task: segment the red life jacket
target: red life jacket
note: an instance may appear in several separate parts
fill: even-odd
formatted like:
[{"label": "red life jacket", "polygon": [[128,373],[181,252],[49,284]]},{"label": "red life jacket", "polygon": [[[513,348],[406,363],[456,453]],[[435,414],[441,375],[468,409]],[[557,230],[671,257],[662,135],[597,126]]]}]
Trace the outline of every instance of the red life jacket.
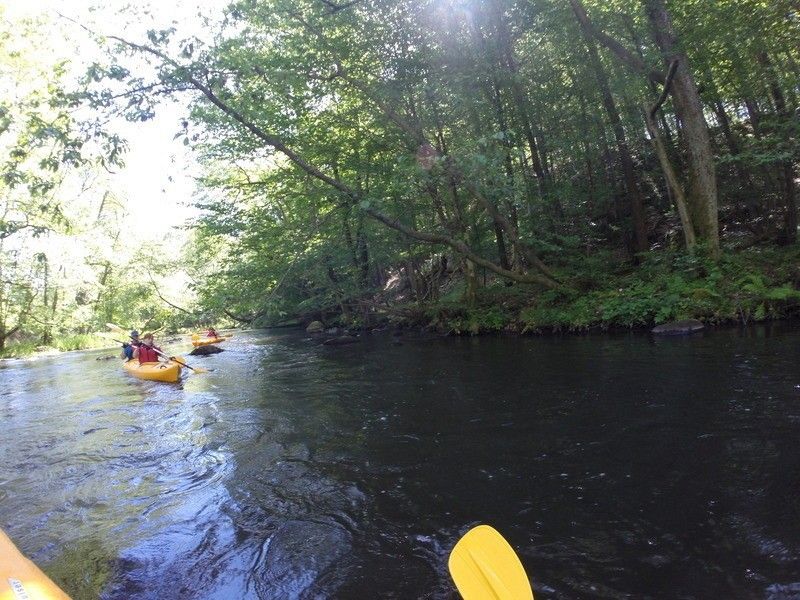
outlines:
[{"label": "red life jacket", "polygon": [[158,355],[156,351],[157,347],[150,347],[142,343],[138,348],[139,355],[138,356],[140,364],[147,362],[158,362]]}]

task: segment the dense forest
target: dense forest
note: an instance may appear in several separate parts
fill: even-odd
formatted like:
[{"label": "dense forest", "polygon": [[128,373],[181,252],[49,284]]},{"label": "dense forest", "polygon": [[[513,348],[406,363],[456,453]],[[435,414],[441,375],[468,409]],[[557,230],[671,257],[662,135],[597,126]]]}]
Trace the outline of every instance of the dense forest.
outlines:
[{"label": "dense forest", "polygon": [[[96,260],[92,291],[66,286],[72,297],[58,297],[46,253],[30,253],[24,261],[3,248],[0,339],[20,328],[46,341],[57,315],[63,332],[86,331],[116,317],[108,302],[135,318],[178,326],[211,320],[252,327],[316,319],[353,327],[376,327],[387,320],[453,332],[584,330],[594,327],[647,325],[689,316],[712,322],[759,320],[792,315],[800,305],[797,190],[800,155],[800,4],[795,0],[329,0],[241,0],[218,15],[204,15],[212,37],[203,40],[168,22],[139,39],[98,25],[69,21],[68,35],[88,37],[107,50],[106,59],[83,67],[87,74],[68,89],[53,83],[59,69],[36,75],[37,88],[4,102],[3,242],[18,235],[58,235],[64,209],[75,202],[51,200],[65,173],[72,177],[124,159],[125,142],[115,134],[115,120],[148,121],[164,99],[185,101],[185,118],[174,126],[203,168],[195,201],[201,211],[180,261],[192,282],[193,302],[178,309],[157,296],[152,273],[168,273],[177,263],[153,265],[129,256],[127,266]],[[119,236],[110,202],[83,214],[96,220],[105,237],[91,236],[101,257]],[[19,65],[3,64],[4,71],[30,81]],[[146,307],[125,306],[146,295]]]}]

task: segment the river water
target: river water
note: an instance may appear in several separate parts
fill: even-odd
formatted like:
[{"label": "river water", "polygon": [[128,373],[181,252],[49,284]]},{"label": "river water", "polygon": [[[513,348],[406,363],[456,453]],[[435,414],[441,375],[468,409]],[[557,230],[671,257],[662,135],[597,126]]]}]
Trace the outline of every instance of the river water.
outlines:
[{"label": "river water", "polygon": [[143,382],[124,374],[117,360],[96,360],[109,350],[3,363],[0,367],[0,527],[75,598],[293,599],[457,598],[446,567],[449,550],[469,527],[485,522],[497,528],[517,551],[539,598],[800,598],[800,326],[776,325],[765,329],[712,331],[689,338],[657,339],[641,334],[532,338],[446,338],[373,334],[350,346],[327,347],[301,333],[244,332],[225,344],[226,352],[192,362],[214,370],[206,374],[185,374],[181,385]]}]

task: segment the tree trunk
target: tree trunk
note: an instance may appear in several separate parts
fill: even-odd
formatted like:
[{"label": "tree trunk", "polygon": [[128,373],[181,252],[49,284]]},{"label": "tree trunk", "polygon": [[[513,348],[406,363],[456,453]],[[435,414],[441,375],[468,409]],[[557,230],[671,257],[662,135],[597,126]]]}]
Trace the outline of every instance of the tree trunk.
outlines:
[{"label": "tree trunk", "polygon": [[[508,132],[499,86],[496,77],[492,77],[492,88],[490,94],[495,110],[498,128],[505,136]],[[506,269],[511,270],[502,227],[495,221],[493,224],[496,240],[500,265]],[[504,140],[505,153],[504,164],[509,185],[513,187],[513,169],[509,150]]]},{"label": "tree trunk", "polygon": [[539,146],[537,143],[531,118],[528,99],[519,81],[518,73],[519,69],[509,34],[508,27],[502,12],[504,4],[495,0],[492,4],[492,11],[497,30],[500,47],[500,60],[508,74],[508,83],[514,103],[515,112],[520,123],[530,153],[531,163],[538,182],[540,196],[545,197],[548,186],[548,181]]},{"label": "tree trunk", "polygon": [[474,263],[468,259],[464,259],[463,262],[465,281],[465,285],[464,300],[467,305],[471,307],[475,305],[477,297],[478,280]]},{"label": "tree trunk", "polygon": [[[679,45],[663,0],[643,0],[656,42],[660,49],[666,66],[677,60],[678,69],[674,75],[673,90],[673,103],[678,120],[682,127],[681,134],[685,146],[689,176],[688,209],[698,240],[707,243],[713,256],[719,256],[719,241],[716,174],[710,137],[699,95],[685,55]],[[598,41],[609,49],[628,67],[655,82],[663,85],[666,80],[664,72],[651,70],[641,58],[632,53],[616,40],[593,26],[580,0],[569,0],[580,22]]]},{"label": "tree trunk", "polygon": [[652,140],[654,148],[675,201],[681,221],[684,234],[685,243],[688,250],[693,250],[696,244],[696,236],[687,201],[683,189],[670,161],[661,135],[654,120],[650,115],[650,110],[645,105],[645,117],[647,128]]},{"label": "tree trunk", "polygon": [[609,84],[594,42],[591,38],[589,32],[584,29],[585,39],[591,66],[600,90],[603,104],[612,127],[623,172],[623,177],[631,209],[632,226],[636,252],[644,252],[649,249],[642,197],[635,177],[633,160],[627,142],[619,112],[612,96]]},{"label": "tree trunk", "polygon": [[[791,160],[782,160],[779,165],[784,196],[784,234],[787,242],[793,244],[797,242],[797,233],[798,221],[796,199],[796,185],[794,179],[794,168]],[[779,135],[785,138],[788,133],[782,130],[788,126],[790,117],[786,102],[778,81],[773,65],[765,51],[758,54],[758,60],[766,72],[770,91],[776,110],[778,118]]]},{"label": "tree trunk", "polygon": [[687,164],[689,172],[688,208],[698,240],[707,243],[714,257],[719,254],[719,241],[716,173],[709,133],[698,91],[688,64],[687,56],[679,46],[671,21],[663,0],[644,0],[647,14],[657,43],[662,53],[666,65],[677,59],[678,65],[672,85],[673,105],[680,121],[687,154]]},{"label": "tree trunk", "polygon": [[360,289],[366,289],[369,285],[369,251],[366,237],[361,229],[359,231],[357,237],[357,241],[356,245],[357,249],[358,273],[358,281]]},{"label": "tree trunk", "polygon": [[[642,63],[644,63],[645,57],[643,49],[643,42],[639,36],[633,19],[630,14],[622,13],[621,16],[628,33],[635,46],[636,54]],[[665,143],[665,147],[668,148],[672,145],[672,137],[671,130],[664,114],[663,111],[659,113],[659,117]],[[655,81],[649,79],[649,86],[653,94],[657,96],[659,92]]]}]

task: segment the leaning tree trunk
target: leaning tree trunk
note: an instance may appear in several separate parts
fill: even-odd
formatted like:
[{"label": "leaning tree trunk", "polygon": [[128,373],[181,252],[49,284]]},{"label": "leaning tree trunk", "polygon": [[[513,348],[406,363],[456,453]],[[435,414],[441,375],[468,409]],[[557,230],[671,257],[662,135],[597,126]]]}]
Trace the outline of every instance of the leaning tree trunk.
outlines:
[{"label": "leaning tree trunk", "polygon": [[673,104],[677,115],[681,122],[689,172],[689,182],[687,198],[689,212],[699,242],[706,243],[714,256],[719,255],[719,239],[716,173],[710,137],[697,87],[689,67],[686,54],[679,46],[670,17],[663,0],[644,0],[647,14],[657,43],[667,64],[677,60],[678,64],[673,83]]},{"label": "leaning tree trunk", "polygon": [[686,248],[691,251],[696,247],[696,235],[689,211],[687,201],[682,186],[669,158],[663,138],[654,119],[651,109],[645,106],[645,118],[647,129],[652,141],[656,155],[662,168],[669,189],[672,193],[682,226]]}]

